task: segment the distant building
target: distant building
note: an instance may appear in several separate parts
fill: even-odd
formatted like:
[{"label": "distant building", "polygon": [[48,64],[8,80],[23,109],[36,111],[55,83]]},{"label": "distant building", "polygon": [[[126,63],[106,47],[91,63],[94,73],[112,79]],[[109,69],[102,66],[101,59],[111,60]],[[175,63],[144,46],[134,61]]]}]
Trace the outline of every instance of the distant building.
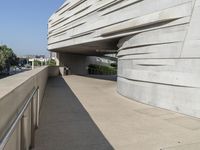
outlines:
[{"label": "distant building", "polygon": [[43,64],[47,64],[45,63],[51,59],[50,57],[46,57],[45,55],[23,55],[25,56],[21,56],[19,57],[21,66],[23,66],[27,64],[31,65],[33,61],[40,61],[42,65]]}]

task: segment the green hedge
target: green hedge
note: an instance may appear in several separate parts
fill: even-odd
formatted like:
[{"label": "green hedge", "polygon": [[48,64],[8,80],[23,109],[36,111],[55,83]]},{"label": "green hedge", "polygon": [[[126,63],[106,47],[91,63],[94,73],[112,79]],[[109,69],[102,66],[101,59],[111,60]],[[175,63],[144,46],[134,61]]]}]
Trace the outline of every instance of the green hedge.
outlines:
[{"label": "green hedge", "polygon": [[52,66],[56,66],[56,61],[53,59],[49,59],[51,60],[47,61],[47,65]]},{"label": "green hedge", "polygon": [[117,73],[117,69],[113,67],[109,66],[105,66],[99,65],[91,64],[89,65],[88,66],[88,74],[104,75],[116,75]]}]

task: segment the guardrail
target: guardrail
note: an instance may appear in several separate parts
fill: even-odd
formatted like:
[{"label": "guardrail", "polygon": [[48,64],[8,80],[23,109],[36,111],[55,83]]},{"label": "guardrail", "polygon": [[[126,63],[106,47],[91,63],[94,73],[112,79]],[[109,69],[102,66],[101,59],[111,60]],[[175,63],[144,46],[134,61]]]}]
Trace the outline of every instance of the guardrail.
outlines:
[{"label": "guardrail", "polygon": [[[23,136],[23,130],[24,130],[22,126],[23,126],[23,117],[25,112],[30,105],[31,107],[31,145],[29,146],[34,147],[34,133],[36,128],[38,128],[39,124],[39,109],[40,105],[39,98],[39,87],[35,87],[30,95],[30,96],[25,102],[21,108],[17,116],[10,124],[10,125],[4,133],[6,133],[1,137],[0,142],[0,150],[4,150],[4,149],[9,141],[12,135],[16,129],[20,121],[21,121],[21,147],[25,145],[23,145],[25,142]],[[37,96],[35,99],[34,97],[37,92]],[[22,147],[21,149],[23,149]]]}]

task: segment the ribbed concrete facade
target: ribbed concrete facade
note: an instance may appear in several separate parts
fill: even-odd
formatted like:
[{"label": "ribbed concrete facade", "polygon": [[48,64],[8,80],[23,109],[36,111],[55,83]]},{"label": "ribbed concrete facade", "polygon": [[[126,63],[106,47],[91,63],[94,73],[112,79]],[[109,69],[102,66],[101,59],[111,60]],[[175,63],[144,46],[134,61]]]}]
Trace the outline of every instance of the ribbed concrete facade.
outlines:
[{"label": "ribbed concrete facade", "polygon": [[114,51],[118,51],[118,91],[123,95],[141,102],[198,117],[200,117],[200,29],[200,0],[71,0],[70,2],[66,1],[64,5],[49,19],[49,37],[48,48],[53,51],[73,53],[89,55],[99,55],[103,53],[109,53]]}]

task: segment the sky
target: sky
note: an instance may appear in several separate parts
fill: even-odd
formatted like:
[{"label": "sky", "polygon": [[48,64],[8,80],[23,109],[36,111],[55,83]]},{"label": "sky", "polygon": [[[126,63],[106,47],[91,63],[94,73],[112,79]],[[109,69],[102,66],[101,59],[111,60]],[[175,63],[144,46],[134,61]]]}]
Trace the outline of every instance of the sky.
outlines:
[{"label": "sky", "polygon": [[13,49],[14,52],[18,55],[39,54],[43,54],[48,55],[47,46],[47,25],[49,17],[63,4],[65,0],[0,0],[0,45],[4,44]]}]

